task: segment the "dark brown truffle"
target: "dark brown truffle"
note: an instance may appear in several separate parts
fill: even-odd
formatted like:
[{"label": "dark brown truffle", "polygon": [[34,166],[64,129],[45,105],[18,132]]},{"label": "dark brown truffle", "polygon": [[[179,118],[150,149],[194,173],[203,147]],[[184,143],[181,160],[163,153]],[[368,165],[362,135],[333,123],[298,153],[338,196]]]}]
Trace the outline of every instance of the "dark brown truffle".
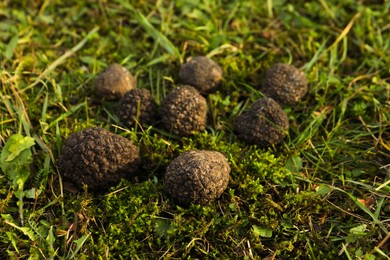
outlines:
[{"label": "dark brown truffle", "polygon": [[163,125],[165,129],[179,135],[189,135],[195,132],[204,130],[206,126],[207,112],[207,104],[205,98],[193,87],[184,85],[186,86],[181,86],[169,93],[162,102],[161,107],[161,117]]},{"label": "dark brown truffle", "polygon": [[185,85],[189,85],[195,87],[199,92],[203,94],[207,94],[213,92],[221,84],[223,75],[223,71],[219,65],[209,58],[204,56],[200,56],[192,58],[189,62],[182,65],[179,72],[179,79],[181,83]]},{"label": "dark brown truffle", "polygon": [[179,204],[186,205],[191,203],[202,204],[215,200],[222,194],[227,187],[229,181],[230,167],[226,158],[223,154],[215,151],[197,150],[199,151],[189,151],[182,154],[173,160],[168,167],[164,179],[165,190],[173,200],[175,202]]},{"label": "dark brown truffle", "polygon": [[118,110],[118,115],[121,122],[126,125],[130,127],[134,125],[136,121],[142,124],[152,124],[154,121],[157,114],[157,105],[149,90],[143,89],[132,89],[125,94],[122,98],[119,105]]},{"label": "dark brown truffle", "polygon": [[258,145],[262,147],[268,147],[274,144],[280,143],[286,135],[289,127],[288,118],[286,114],[277,102],[270,98],[263,98],[256,101],[249,110],[239,116],[236,121],[236,129],[240,138],[249,143]]},{"label": "dark brown truffle", "polygon": [[118,64],[114,63],[105,69],[97,78],[95,82],[95,89],[96,95],[106,100],[117,100],[124,96],[125,93],[134,88],[136,88],[136,80],[134,76],[124,67]]},{"label": "dark brown truffle", "polygon": [[58,161],[58,167],[59,171],[64,177],[72,182],[80,188],[87,184],[88,189],[96,191],[105,190],[113,186],[117,185],[122,178],[127,178],[133,175],[138,169],[140,165],[140,160],[138,148],[129,140],[121,136],[112,133],[102,128],[97,127],[93,128],[89,128],[73,134],[68,138],[63,146]]},{"label": "dark brown truffle", "polygon": [[301,101],[302,97],[307,93],[307,80],[305,74],[301,71],[292,65],[284,64],[276,64],[267,71],[263,85],[260,90],[267,96],[272,98],[276,101],[281,104],[295,104]]}]

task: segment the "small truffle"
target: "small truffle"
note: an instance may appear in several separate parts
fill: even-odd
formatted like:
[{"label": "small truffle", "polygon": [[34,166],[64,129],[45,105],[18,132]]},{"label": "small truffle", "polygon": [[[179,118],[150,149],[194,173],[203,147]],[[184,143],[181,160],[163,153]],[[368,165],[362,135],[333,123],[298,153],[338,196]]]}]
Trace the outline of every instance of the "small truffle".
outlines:
[{"label": "small truffle", "polygon": [[139,150],[131,141],[121,136],[112,133],[102,128],[96,127],[94,128],[88,128],[73,134],[68,138],[62,148],[58,161],[59,172],[67,179],[72,182],[80,188],[87,184],[88,189],[95,191],[106,190],[118,184],[122,178],[127,178],[131,176],[138,170],[140,163]]},{"label": "small truffle", "polygon": [[106,100],[118,100],[123,97],[125,93],[134,88],[136,88],[136,80],[134,76],[124,67],[118,64],[114,63],[105,69],[97,78],[95,82],[95,89],[96,95]]},{"label": "small truffle", "polygon": [[266,73],[265,78],[261,91],[267,96],[272,98],[276,101],[281,104],[296,104],[301,101],[302,97],[306,94],[308,89],[308,85],[306,77],[304,73],[292,65],[284,64],[274,64]]},{"label": "small truffle", "polygon": [[288,118],[286,114],[277,102],[270,98],[261,98],[254,103],[250,109],[239,116],[236,121],[236,129],[240,138],[249,143],[258,145],[264,148],[280,143],[286,135],[289,127]]},{"label": "small truffle", "polygon": [[145,89],[132,89],[125,94],[122,98],[119,105],[117,113],[121,122],[126,125],[130,127],[134,125],[136,121],[142,124],[152,124],[157,114],[157,105],[149,90]]},{"label": "small truffle", "polygon": [[161,117],[163,125],[165,129],[181,136],[188,135],[198,131],[202,131],[206,128],[207,110],[207,104],[205,99],[195,88],[185,85],[177,88],[170,92],[163,100],[161,104]]},{"label": "small truffle", "polygon": [[229,181],[230,167],[226,158],[223,154],[215,151],[198,150],[196,151],[189,151],[182,154],[176,158],[169,164],[164,177],[164,183],[165,189],[168,194],[177,204],[186,205],[193,203],[198,204],[204,204],[218,198],[224,191],[227,187]]},{"label": "small truffle", "polygon": [[199,92],[203,94],[207,94],[213,92],[221,84],[223,75],[223,71],[219,65],[209,58],[205,56],[193,57],[189,62],[182,65],[179,72],[179,79],[181,83],[185,85],[189,85],[195,87]]}]

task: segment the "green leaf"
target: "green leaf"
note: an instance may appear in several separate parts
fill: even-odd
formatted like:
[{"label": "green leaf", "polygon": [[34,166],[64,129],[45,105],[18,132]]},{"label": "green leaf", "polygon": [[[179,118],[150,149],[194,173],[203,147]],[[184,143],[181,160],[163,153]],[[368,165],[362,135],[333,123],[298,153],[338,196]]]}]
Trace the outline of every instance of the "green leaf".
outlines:
[{"label": "green leaf", "polygon": [[27,150],[35,144],[34,139],[35,138],[29,137],[23,137],[23,136],[19,134],[14,134],[16,135],[11,136],[7,142],[3,150],[3,151],[6,150],[5,157],[6,155],[5,162],[9,162],[13,160],[20,155],[23,151]]},{"label": "green leaf", "polygon": [[1,214],[2,218],[7,221],[10,222],[14,222],[14,221],[13,217],[9,214]]},{"label": "green leaf", "polygon": [[76,248],[73,253],[73,255],[74,257],[81,248],[86,241],[90,235],[91,234],[86,234],[88,235],[84,235],[78,239],[73,242],[76,243]]},{"label": "green leaf", "polygon": [[11,215],[9,214],[1,214],[1,215],[3,218],[5,223],[11,226],[20,231],[25,235],[29,237],[31,241],[35,241],[36,239],[35,235],[32,229],[28,227],[20,227],[15,224],[13,219]]},{"label": "green leaf", "polygon": [[16,241],[15,236],[13,232],[6,232],[6,234],[8,238],[11,242],[12,245],[17,253],[19,253],[19,252]]},{"label": "green leaf", "polygon": [[32,154],[30,149],[35,143],[33,138],[29,137],[25,137],[19,134],[16,134],[11,136],[5,144],[0,156],[0,165],[2,170],[5,174],[12,182],[14,187],[18,189],[23,189],[23,186],[30,174],[29,164],[32,159]]},{"label": "green leaf", "polygon": [[315,189],[317,194],[322,195],[320,196],[325,196],[327,194],[331,191],[331,189],[328,185],[324,185],[322,184],[318,186]]},{"label": "green leaf", "polygon": [[4,53],[4,58],[8,60],[12,58],[14,51],[15,47],[16,48],[19,37],[18,39],[18,35],[15,35],[15,36],[11,38],[10,42],[8,44]]},{"label": "green leaf", "polygon": [[268,238],[272,237],[272,229],[268,228],[262,228],[256,225],[254,225],[252,226],[254,235]]},{"label": "green leaf", "polygon": [[367,225],[365,224],[361,224],[363,225],[360,225],[350,229],[350,233],[361,234],[365,234],[364,232],[366,231]]},{"label": "green leaf", "polygon": [[35,199],[36,197],[37,196],[41,194],[42,190],[34,188],[27,190],[24,191],[24,197],[28,198],[29,199]]},{"label": "green leaf", "polygon": [[302,168],[302,160],[299,156],[295,155],[292,155],[287,161],[285,165],[285,168],[291,172],[293,173],[295,172],[299,172]]},{"label": "green leaf", "polygon": [[170,230],[174,228],[171,225],[171,220],[165,219],[155,219],[154,222],[155,220],[154,230],[158,236],[162,237],[163,236]]},{"label": "green leaf", "polygon": [[362,224],[362,225],[357,226],[353,228],[351,228],[349,233],[345,239],[345,240],[347,243],[351,243],[355,242],[359,239],[365,236],[366,235],[365,230],[366,232],[367,225],[366,224]]},{"label": "green leaf", "polygon": [[53,226],[50,226],[50,228],[48,232],[48,234],[46,238],[46,241],[49,247],[50,251],[54,252],[54,243],[56,239],[56,238],[53,231]]}]

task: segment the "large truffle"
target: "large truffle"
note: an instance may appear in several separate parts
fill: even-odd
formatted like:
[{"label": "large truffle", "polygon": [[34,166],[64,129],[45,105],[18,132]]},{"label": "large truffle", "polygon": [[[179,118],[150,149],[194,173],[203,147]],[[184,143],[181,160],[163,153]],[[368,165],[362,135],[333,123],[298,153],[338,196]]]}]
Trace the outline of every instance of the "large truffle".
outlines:
[{"label": "large truffle", "polygon": [[80,188],[86,184],[90,190],[98,191],[107,189],[118,184],[121,179],[132,176],[138,169],[140,165],[140,160],[138,148],[129,140],[121,136],[112,133],[102,128],[97,127],[93,128],[89,128],[73,134],[68,138],[63,146],[58,161],[58,165],[59,171],[64,177],[72,182]]},{"label": "large truffle", "polygon": [[125,94],[122,98],[119,105],[118,110],[118,115],[121,122],[130,127],[134,125],[136,121],[142,124],[152,124],[157,114],[157,105],[154,99],[149,90],[143,89],[132,89]]},{"label": "large truffle", "polygon": [[277,102],[270,98],[261,98],[254,103],[250,109],[239,116],[236,121],[236,129],[240,138],[249,143],[258,145],[265,148],[271,146],[271,145],[280,143],[286,135],[289,127],[288,118],[286,114]]},{"label": "large truffle", "polygon": [[136,88],[136,80],[134,76],[124,67],[118,64],[114,63],[105,69],[97,78],[94,86],[96,95],[106,100],[117,100],[124,96],[125,93],[134,88]]},{"label": "large truffle", "polygon": [[182,154],[176,158],[169,164],[164,177],[164,182],[165,190],[174,201],[181,205],[187,205],[191,203],[202,204],[215,200],[222,194],[227,187],[229,180],[230,167],[226,158],[223,154],[215,151],[198,150],[196,151],[189,151]]},{"label": "large truffle", "polygon": [[179,71],[179,79],[182,84],[189,85],[195,87],[199,92],[203,94],[207,94],[212,92],[221,84],[222,80],[223,72],[220,66],[208,57],[203,56],[199,56],[193,58],[188,62],[182,65]]},{"label": "large truffle", "polygon": [[204,130],[206,126],[207,112],[207,104],[205,99],[195,88],[185,85],[177,88],[170,92],[163,100],[161,104],[161,117],[163,125],[165,129],[179,135],[189,135],[195,132]]},{"label": "large truffle", "polygon": [[274,65],[267,71],[265,76],[265,80],[260,90],[267,96],[272,98],[276,101],[281,104],[294,104],[298,103],[307,92],[308,88],[307,85],[308,85],[306,77],[304,73],[292,65],[279,63]]}]

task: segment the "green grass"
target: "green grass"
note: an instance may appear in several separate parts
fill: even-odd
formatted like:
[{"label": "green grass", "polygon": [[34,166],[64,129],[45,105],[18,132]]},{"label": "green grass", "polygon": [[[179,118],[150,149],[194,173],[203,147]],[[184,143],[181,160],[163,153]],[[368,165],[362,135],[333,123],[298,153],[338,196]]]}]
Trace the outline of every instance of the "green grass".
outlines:
[{"label": "green grass", "polygon": [[[35,142],[27,169],[30,175],[23,187],[25,193],[21,208],[16,186],[0,170],[0,254],[3,258],[18,259],[74,258],[79,259],[193,259],[264,259],[389,259],[390,249],[390,42],[389,1],[324,1],[245,0],[161,1],[14,1],[0,1],[0,149],[13,133],[33,137]],[[127,129],[119,122],[115,114],[117,104],[106,102],[98,105],[93,99],[91,86],[97,74],[114,61],[121,64],[137,75],[139,88],[148,88],[159,103],[177,81],[179,67],[189,56],[207,55],[222,66],[225,74],[221,89],[207,98],[209,109],[207,130],[188,138],[176,138],[156,127]],[[146,167],[134,180],[125,180],[105,194],[74,192],[58,173],[55,163],[62,145],[70,134],[90,126],[102,126],[113,132],[132,139],[140,146]],[[233,132],[233,123],[236,117],[262,95],[257,89],[266,70],[276,62],[290,63],[304,70],[309,80],[309,92],[299,105],[284,107],[290,119],[290,133],[281,145],[265,150],[241,142]],[[205,206],[192,205],[186,208],[174,206],[163,191],[161,179],[169,162],[182,152],[191,149],[217,150],[227,155],[232,169],[229,186],[220,199]]]}]

